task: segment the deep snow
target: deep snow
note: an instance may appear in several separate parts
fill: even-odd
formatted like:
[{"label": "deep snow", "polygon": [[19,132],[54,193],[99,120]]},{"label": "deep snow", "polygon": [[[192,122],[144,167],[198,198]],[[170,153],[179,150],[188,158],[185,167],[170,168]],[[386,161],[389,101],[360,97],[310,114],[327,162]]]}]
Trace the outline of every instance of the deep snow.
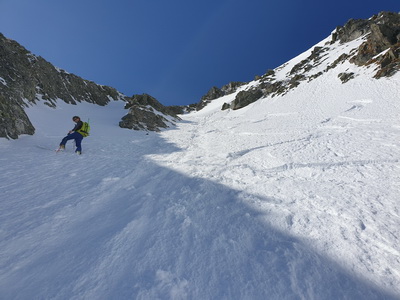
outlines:
[{"label": "deep snow", "polygon": [[[14,141],[0,140],[0,299],[377,299],[400,299],[400,219],[399,206],[400,184],[400,93],[399,74],[388,79],[371,80],[368,71],[343,85],[336,74],[353,66],[345,64],[327,76],[322,76],[282,96],[264,99],[237,111],[220,111],[221,104],[234,100],[233,94],[214,101],[202,111],[185,115],[177,127],[158,133],[137,132],[118,128],[118,121],[125,114],[121,100],[103,107],[85,103],[74,106],[58,102],[57,110],[40,104],[26,110],[37,131],[34,136],[24,136]],[[83,141],[83,156],[75,155],[71,141],[63,154],[54,151],[64,134],[73,127],[72,115],[91,120],[92,134]]]}]

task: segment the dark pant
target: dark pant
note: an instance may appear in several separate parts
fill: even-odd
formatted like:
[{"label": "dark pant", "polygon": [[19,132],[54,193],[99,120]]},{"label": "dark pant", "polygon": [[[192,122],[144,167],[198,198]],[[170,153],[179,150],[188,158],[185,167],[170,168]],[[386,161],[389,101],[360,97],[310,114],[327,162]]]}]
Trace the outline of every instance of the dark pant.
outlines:
[{"label": "dark pant", "polygon": [[68,140],[70,140],[74,139],[76,144],[76,153],[77,151],[81,152],[82,151],[81,144],[83,137],[80,133],[76,132],[72,132],[74,133],[69,134],[65,137],[62,140],[59,146],[64,145],[64,147]]}]

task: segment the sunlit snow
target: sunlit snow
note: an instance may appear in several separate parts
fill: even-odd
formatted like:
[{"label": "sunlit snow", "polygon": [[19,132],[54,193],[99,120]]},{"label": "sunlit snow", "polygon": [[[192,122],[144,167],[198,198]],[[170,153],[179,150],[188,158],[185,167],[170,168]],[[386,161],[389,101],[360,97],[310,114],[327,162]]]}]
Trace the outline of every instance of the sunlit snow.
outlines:
[{"label": "sunlit snow", "polygon": [[[221,110],[222,103],[233,101],[235,93],[213,101],[201,111],[184,115],[177,126],[156,134],[122,129],[117,124],[126,112],[121,101],[112,102],[106,108],[86,103],[73,106],[58,101],[57,110],[40,104],[26,110],[36,129],[35,136],[23,136],[14,141],[0,139],[0,299],[355,299],[400,299],[400,214],[399,210],[400,180],[400,75],[377,80],[371,78],[372,69],[359,69],[356,77],[343,85],[336,75],[354,65],[344,64],[282,96],[262,99],[240,110]],[[83,156],[75,155],[71,141],[63,154],[54,152],[62,138],[74,125],[71,119],[75,114],[90,122],[93,131],[83,142]]]}]

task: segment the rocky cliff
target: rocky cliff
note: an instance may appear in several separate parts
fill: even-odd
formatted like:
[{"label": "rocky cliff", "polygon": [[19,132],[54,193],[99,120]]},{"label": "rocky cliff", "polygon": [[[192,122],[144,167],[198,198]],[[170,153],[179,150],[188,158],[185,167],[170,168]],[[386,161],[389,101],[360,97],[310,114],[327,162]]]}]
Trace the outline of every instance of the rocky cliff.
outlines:
[{"label": "rocky cliff", "polygon": [[114,88],[99,85],[62,70],[58,69],[44,59],[31,53],[16,42],[7,38],[0,34],[0,137],[15,138],[22,134],[34,134],[34,128],[24,111],[25,107],[35,104],[38,101],[43,101],[50,106],[55,106],[57,101],[63,101],[72,104],[83,101],[104,105],[111,100],[116,100],[124,97]]},{"label": "rocky cliff", "polygon": [[[178,109],[167,109],[155,99],[146,103],[142,101],[137,101],[138,96],[128,97],[111,87],[100,85],[55,67],[44,59],[31,53],[18,43],[5,37],[0,33],[0,137],[16,139],[20,134],[34,134],[35,130],[24,110],[28,105],[35,105],[39,100],[52,107],[56,107],[58,101],[63,101],[72,105],[83,101],[100,105],[104,105],[114,100],[123,100],[127,102],[129,111],[127,115],[121,123],[121,127],[136,129],[155,130],[168,127],[171,123],[168,117],[170,113],[174,118]],[[165,112],[165,117],[160,117],[161,112]]]}]

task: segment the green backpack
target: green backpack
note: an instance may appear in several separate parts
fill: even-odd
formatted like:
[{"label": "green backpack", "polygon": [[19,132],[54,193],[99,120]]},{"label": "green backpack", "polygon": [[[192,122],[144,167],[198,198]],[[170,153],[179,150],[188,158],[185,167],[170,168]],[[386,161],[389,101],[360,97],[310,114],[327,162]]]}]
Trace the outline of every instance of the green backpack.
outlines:
[{"label": "green backpack", "polygon": [[90,128],[90,126],[88,122],[83,122],[83,123],[82,127],[77,131],[84,137],[85,137],[89,136]]}]

